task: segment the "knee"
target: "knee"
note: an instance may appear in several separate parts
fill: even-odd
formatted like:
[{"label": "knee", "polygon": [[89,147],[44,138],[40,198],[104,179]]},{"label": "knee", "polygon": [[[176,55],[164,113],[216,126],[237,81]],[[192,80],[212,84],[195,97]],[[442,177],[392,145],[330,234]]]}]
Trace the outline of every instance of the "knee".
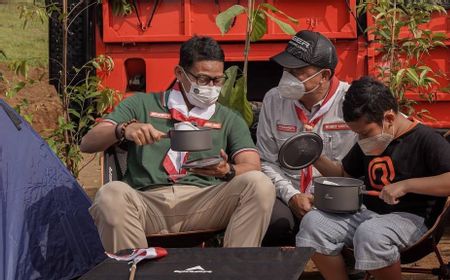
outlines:
[{"label": "knee", "polygon": [[323,219],[322,214],[321,212],[312,210],[302,217],[299,229],[299,231],[298,235],[305,236],[312,236],[318,234],[319,231],[317,226],[321,223],[318,222]]},{"label": "knee", "polygon": [[101,219],[111,225],[117,224],[124,212],[130,200],[129,197],[133,191],[133,189],[125,183],[117,181],[113,181],[101,187],[97,193],[94,200],[93,204],[89,210],[95,221],[96,220]]},{"label": "knee", "polygon": [[273,206],[276,198],[275,188],[273,184],[269,178],[263,173],[259,171],[251,171],[243,174],[239,176],[241,181],[241,184],[245,186],[252,194],[253,198],[259,201],[259,205],[265,209],[272,211]]},{"label": "knee", "polygon": [[353,239],[353,243],[355,250],[355,255],[358,255],[358,252],[375,252],[385,252],[391,249],[389,238],[381,231],[372,225],[368,222],[364,222],[358,227],[356,231]]}]

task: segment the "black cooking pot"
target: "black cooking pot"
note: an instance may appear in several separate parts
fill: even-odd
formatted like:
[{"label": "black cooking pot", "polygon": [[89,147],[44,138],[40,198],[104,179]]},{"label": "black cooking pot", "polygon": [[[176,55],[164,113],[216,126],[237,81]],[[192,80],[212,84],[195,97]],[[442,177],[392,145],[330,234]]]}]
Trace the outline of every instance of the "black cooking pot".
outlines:
[{"label": "black cooking pot", "polygon": [[376,191],[366,191],[365,186],[363,181],[358,179],[342,177],[318,177],[313,179],[314,185],[314,206],[318,209],[326,212],[337,213],[353,213],[359,210],[363,201],[363,194],[374,196],[378,196],[380,192]]},{"label": "black cooking pot", "polygon": [[171,129],[167,134],[170,139],[171,143],[171,149],[175,151],[187,151],[189,152],[211,150],[213,146],[212,143],[211,129],[207,128],[201,128],[196,130],[177,130]]}]

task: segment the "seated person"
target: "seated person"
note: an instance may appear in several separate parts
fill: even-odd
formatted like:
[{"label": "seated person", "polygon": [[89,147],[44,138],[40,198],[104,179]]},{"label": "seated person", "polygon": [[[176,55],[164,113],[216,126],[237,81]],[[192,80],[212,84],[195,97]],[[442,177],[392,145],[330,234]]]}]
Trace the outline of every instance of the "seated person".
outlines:
[{"label": "seated person", "polygon": [[[149,94],[137,94],[124,100],[82,139],[81,150],[90,153],[103,151],[124,138],[128,148],[127,168],[123,182],[114,181],[102,186],[96,196],[90,211],[97,226],[105,251],[112,252],[127,248],[144,248],[148,246],[146,236],[151,234],[174,233],[202,230],[216,230],[225,229],[224,247],[255,247],[260,245],[269,222],[275,198],[275,189],[269,178],[260,171],[260,160],[246,124],[238,114],[216,102],[225,79],[224,72],[224,52],[213,38],[196,36],[181,45],[179,65],[175,66],[175,74],[178,81],[174,88],[166,92]],[[165,134],[179,121],[191,121],[200,126],[212,128],[213,150],[201,152],[176,152],[170,149],[170,140],[165,138]],[[196,168],[188,172],[181,166],[186,160],[220,155],[224,158],[218,165],[202,168]]]},{"label": "seated person", "polygon": [[279,246],[294,245],[299,223],[303,215],[312,208],[312,196],[310,192],[312,185],[312,177],[320,175],[312,166],[305,168],[301,171],[284,169],[278,161],[278,154],[282,145],[291,137],[303,131],[312,131],[320,135],[324,143],[323,153],[334,160],[341,160],[347,153],[356,141],[356,134],[351,131],[343,120],[342,105],[349,84],[339,80],[334,74],[338,62],[336,48],[330,40],[320,33],[306,30],[297,33],[288,43],[284,51],[271,58],[275,62],[283,67],[283,74],[277,87],[273,88],[265,95],[259,119],[257,133],[257,145],[262,161],[262,171],[271,179],[275,186],[277,198],[275,202],[270,224],[263,242],[263,246]]},{"label": "seated person", "polygon": [[388,87],[370,77],[364,77],[353,82],[347,92],[343,106],[344,119],[350,128],[360,136],[358,141],[340,163],[331,161],[322,155],[314,166],[325,176],[341,176],[359,178],[364,176],[367,189],[381,191],[379,197],[364,196],[364,203],[360,210],[353,214],[333,214],[314,209],[303,217],[296,239],[296,245],[300,247],[313,247],[316,251],[312,259],[325,279],[347,279],[344,262],[340,252],[344,246],[353,247],[356,261],[355,268],[359,270],[367,270],[377,279],[401,279],[400,251],[416,242],[431,227],[442,210],[447,197],[450,193],[450,146],[443,137],[432,129],[408,119],[398,111],[398,104]]}]

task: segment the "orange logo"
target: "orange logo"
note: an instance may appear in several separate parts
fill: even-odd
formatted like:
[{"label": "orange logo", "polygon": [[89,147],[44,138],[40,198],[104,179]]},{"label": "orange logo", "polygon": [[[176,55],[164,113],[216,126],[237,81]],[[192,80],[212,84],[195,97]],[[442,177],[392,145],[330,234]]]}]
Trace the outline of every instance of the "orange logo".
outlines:
[{"label": "orange logo", "polygon": [[392,183],[395,177],[395,171],[392,160],[388,155],[383,157],[379,157],[375,158],[369,163],[368,170],[370,183],[373,188],[381,190],[383,186],[388,185]]}]

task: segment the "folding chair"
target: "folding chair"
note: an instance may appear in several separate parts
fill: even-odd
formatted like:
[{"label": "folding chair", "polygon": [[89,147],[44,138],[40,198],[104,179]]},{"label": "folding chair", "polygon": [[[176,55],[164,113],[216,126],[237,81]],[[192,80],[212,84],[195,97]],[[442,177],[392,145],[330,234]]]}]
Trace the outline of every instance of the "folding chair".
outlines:
[{"label": "folding chair", "polygon": [[[213,230],[201,230],[177,233],[159,234],[154,234],[147,236],[147,241],[149,246],[156,247],[175,248],[202,247],[208,244],[212,244],[219,247],[220,243],[217,239],[213,238],[222,233],[225,230],[219,229],[215,229]],[[122,180],[126,171],[127,155],[127,151],[119,146],[112,146],[104,152],[103,169],[103,185],[111,181]]]},{"label": "folding chair", "polygon": [[[402,266],[402,272],[411,273],[431,274],[438,276],[438,280],[445,279],[450,279],[450,263],[445,263],[445,262],[437,246],[444,233],[447,222],[450,217],[450,197],[448,197],[442,210],[441,213],[436,220],[433,226],[416,242],[412,245],[406,248],[400,252],[400,259]],[[427,256],[434,252],[439,263],[439,267],[430,268],[416,267],[406,267],[404,265],[416,262]],[[342,253],[345,259],[354,261],[353,249],[345,247]],[[371,279],[370,273],[366,271],[365,280]]]},{"label": "folding chair", "polygon": [[439,267],[433,268],[407,267],[402,267],[402,272],[431,274],[438,276],[438,279],[450,279],[450,263],[445,263],[443,258],[437,246],[445,230],[450,214],[450,197],[448,197],[441,213],[438,217],[434,224],[421,239],[401,252],[401,264],[408,264],[413,263],[434,252],[439,263]]}]

